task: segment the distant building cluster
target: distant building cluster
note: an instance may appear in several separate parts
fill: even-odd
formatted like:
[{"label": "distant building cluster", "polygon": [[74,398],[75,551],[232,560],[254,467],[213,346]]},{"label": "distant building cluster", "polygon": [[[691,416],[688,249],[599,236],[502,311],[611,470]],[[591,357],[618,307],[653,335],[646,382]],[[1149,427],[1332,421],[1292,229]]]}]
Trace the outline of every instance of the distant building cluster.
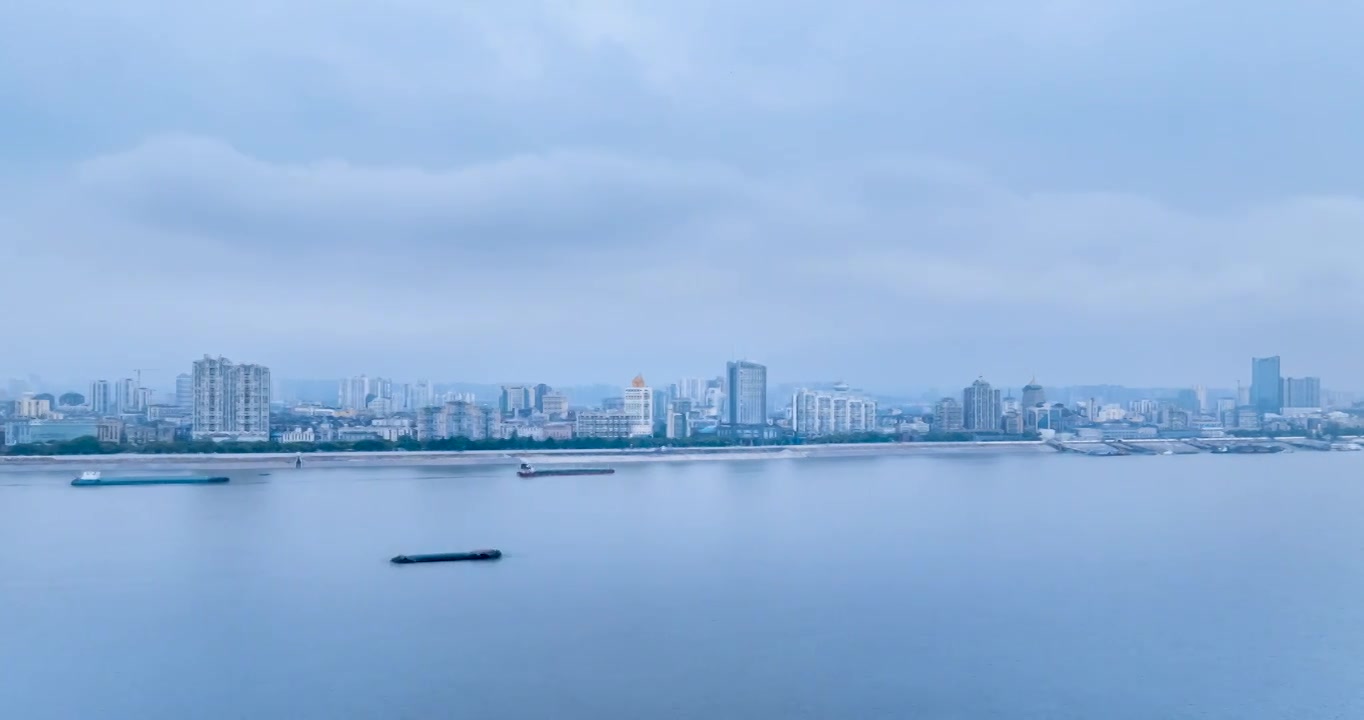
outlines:
[{"label": "distant building cluster", "polygon": [[875,431],[877,427],[877,405],[875,401],[857,394],[850,394],[847,384],[839,383],[831,391],[800,389],[793,395],[791,406],[791,426],[796,436],[812,438],[836,435],[845,435]]},{"label": "distant building cluster", "polygon": [[1200,385],[1155,393],[1112,386],[1067,388],[1054,398],[1033,378],[1016,396],[979,377],[959,393],[917,404],[904,402],[892,407],[842,382],[806,384],[781,393],[785,406],[770,404],[767,366],[746,360],[732,360],[714,377],[688,377],[656,387],[639,374],[611,395],[574,404],[568,393],[541,382],[500,385],[495,396],[479,398],[465,386],[439,386],[429,381],[398,382],[381,375],[356,375],[335,383],[335,401],[277,403],[269,367],[205,355],[161,393],[143,385],[142,369],[116,380],[94,379],[85,392],[48,393],[22,390],[0,405],[5,445],[69,441],[83,438],[135,446],[180,440],[259,441],[306,444],[337,442],[529,439],[540,441],[649,438],[685,440],[711,438],[735,443],[826,442],[878,432],[904,439],[923,437],[998,439],[1054,436],[1114,440],[1149,437],[1187,437],[1252,432],[1312,432],[1330,423],[1356,424],[1357,415],[1340,411],[1341,395],[1327,393],[1316,376],[1282,376],[1279,356],[1252,358],[1249,385],[1215,391]]}]

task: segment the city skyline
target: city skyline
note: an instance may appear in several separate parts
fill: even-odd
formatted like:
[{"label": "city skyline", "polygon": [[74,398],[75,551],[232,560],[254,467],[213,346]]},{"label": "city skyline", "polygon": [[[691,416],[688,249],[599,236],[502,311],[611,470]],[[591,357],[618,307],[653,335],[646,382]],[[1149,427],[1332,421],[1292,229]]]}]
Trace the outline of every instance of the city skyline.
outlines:
[{"label": "city skyline", "polygon": [[25,392],[0,404],[5,446],[24,454],[56,448],[139,447],[189,442],[310,445],[349,443],[360,449],[413,449],[451,442],[531,441],[544,443],[663,439],[738,444],[767,444],[849,438],[862,442],[918,439],[1101,439],[1115,441],[1157,438],[1223,437],[1227,433],[1319,432],[1359,416],[1353,398],[1333,397],[1316,376],[1283,376],[1281,356],[1250,358],[1251,384],[1232,391],[1201,386],[1145,391],[1109,385],[1049,390],[1033,377],[1016,397],[980,376],[960,391],[917,404],[884,402],[845,382],[771,387],[766,365],[748,360],[728,360],[723,376],[683,377],[654,387],[640,374],[585,401],[543,382],[500,385],[490,399],[421,379],[411,383],[363,373],[338,380],[323,401],[280,397],[269,367],[206,354],[175,378],[173,395],[160,397],[143,383],[145,368],[135,370],[136,378],[92,381],[89,395]]},{"label": "city skyline", "polygon": [[[1042,385],[1051,388],[1105,386],[1120,387],[1136,390],[1165,390],[1198,389],[1205,393],[1216,392],[1221,397],[1234,396],[1238,389],[1243,393],[1252,389],[1254,378],[1254,361],[1260,359],[1275,360],[1278,355],[1265,358],[1252,358],[1251,369],[1241,377],[1215,382],[1194,382],[1146,385],[1106,377],[1092,383],[1048,378],[1044,373]],[[907,397],[957,391],[961,378],[944,383],[892,383],[889,387],[858,381],[850,375],[834,373],[823,377],[802,378],[783,373],[768,379],[769,386],[802,386],[853,381],[853,385],[862,391],[878,395]],[[354,372],[332,378],[323,375],[301,376],[282,375],[273,362],[265,362],[273,371],[276,386],[293,383],[339,383],[364,377],[391,382],[414,383],[426,382],[430,387],[477,386],[488,388],[525,384],[526,380],[477,380],[423,376],[404,377],[398,374]],[[14,387],[27,385],[32,392],[78,392],[88,395],[93,382],[106,382],[112,385],[132,381],[133,370],[67,381],[48,381],[39,373],[29,373],[25,376],[0,379],[0,397],[17,394]],[[1309,371],[1296,353],[1289,356],[1292,362],[1280,364],[1289,369],[1280,372],[1282,378],[1315,380],[1318,384],[1316,392],[1364,394],[1363,390],[1324,380],[1319,373]],[[156,391],[161,398],[177,396],[177,377],[185,375],[184,371],[158,372],[136,380],[143,388]],[[990,381],[993,386],[1005,392],[1023,393],[1031,382],[1038,382],[1038,373],[1031,371],[1025,376],[1016,370],[1005,374],[1006,382]],[[534,376],[548,387],[615,387],[619,380],[551,380],[543,373]],[[724,376],[724,361],[720,360],[720,370],[707,374],[695,372],[695,368],[677,375],[665,375],[648,370],[647,376],[674,378],[668,382],[694,381],[703,384],[709,378]],[[620,376],[627,378],[639,374],[639,369],[631,369]],[[991,378],[989,374],[977,374],[981,378]]]}]

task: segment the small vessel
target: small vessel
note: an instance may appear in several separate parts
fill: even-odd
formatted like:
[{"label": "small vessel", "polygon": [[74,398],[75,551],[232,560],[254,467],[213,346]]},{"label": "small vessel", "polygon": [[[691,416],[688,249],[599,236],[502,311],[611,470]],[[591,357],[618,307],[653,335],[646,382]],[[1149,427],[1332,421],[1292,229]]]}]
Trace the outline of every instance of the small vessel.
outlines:
[{"label": "small vessel", "polygon": [[599,475],[613,474],[615,470],[611,468],[563,468],[538,470],[528,463],[522,463],[516,474],[522,478],[554,476]]},{"label": "small vessel", "polygon": [[437,562],[487,560],[495,560],[502,557],[501,551],[496,549],[482,549],[466,552],[407,555],[401,555],[393,557],[390,562],[394,564],[407,564]]},{"label": "small vessel", "polygon": [[230,479],[225,476],[187,476],[105,477],[98,471],[86,471],[71,482],[71,486],[104,486],[127,485],[157,485],[180,484],[212,484],[227,483]]}]

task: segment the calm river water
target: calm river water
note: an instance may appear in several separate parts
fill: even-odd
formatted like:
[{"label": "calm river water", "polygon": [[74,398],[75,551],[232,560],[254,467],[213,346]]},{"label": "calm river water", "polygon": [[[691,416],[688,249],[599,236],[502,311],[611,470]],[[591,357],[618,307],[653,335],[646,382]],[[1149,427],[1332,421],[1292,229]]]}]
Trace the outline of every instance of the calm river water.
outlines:
[{"label": "calm river water", "polygon": [[[1364,708],[1364,454],[1300,452],[1275,456],[873,458],[624,465],[615,476],[517,480],[510,469],[410,468],[238,471],[228,486],[71,488],[70,473],[0,472],[0,718],[171,719],[281,718],[664,719],[918,718],[1137,719],[1361,718]],[[501,547],[501,562],[391,566],[393,554]]]}]

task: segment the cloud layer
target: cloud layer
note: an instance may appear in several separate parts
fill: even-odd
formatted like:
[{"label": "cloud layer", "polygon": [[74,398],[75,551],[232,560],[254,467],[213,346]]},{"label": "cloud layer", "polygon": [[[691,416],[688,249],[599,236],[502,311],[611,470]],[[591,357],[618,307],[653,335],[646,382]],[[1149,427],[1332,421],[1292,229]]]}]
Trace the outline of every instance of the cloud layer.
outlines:
[{"label": "cloud layer", "polygon": [[[475,7],[408,0],[381,14],[367,6],[224,4],[162,14],[135,2],[104,10],[59,3],[25,8],[0,33],[0,93],[18,100],[2,120],[0,227],[14,295],[42,299],[12,318],[11,332],[40,339],[3,353],[0,371],[79,377],[134,366],[182,365],[204,351],[266,362],[290,377],[370,372],[469,380],[609,381],[643,371],[652,376],[712,374],[734,354],[767,361],[776,379],[839,378],[890,389],[963,384],[982,372],[1007,385],[1035,372],[1049,381],[1229,385],[1245,377],[1248,355],[1283,352],[1286,373],[1323,375],[1336,388],[1364,385],[1347,324],[1361,309],[1364,214],[1356,83],[1342,83],[1364,55],[1323,41],[1353,10],[1315,6],[1287,21],[1252,7],[1226,20],[1173,3],[929,4],[759,5],[591,3]],[[75,333],[91,348],[74,354],[62,333]],[[69,52],[40,53],[39,37]]]}]

